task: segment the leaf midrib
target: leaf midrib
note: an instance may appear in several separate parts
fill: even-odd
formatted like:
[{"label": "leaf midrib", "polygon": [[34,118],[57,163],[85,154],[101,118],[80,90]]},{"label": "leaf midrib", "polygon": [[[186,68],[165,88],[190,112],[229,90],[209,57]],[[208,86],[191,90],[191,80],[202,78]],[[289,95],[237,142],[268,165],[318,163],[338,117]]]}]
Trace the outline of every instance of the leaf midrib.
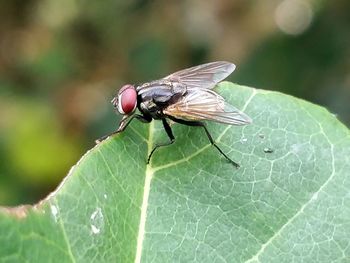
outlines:
[{"label": "leaf midrib", "polygon": [[[145,228],[147,213],[149,195],[150,191],[150,187],[151,181],[153,177],[154,171],[152,167],[152,160],[150,160],[150,163],[146,165],[145,179],[144,184],[144,189],[141,209],[140,222],[137,243],[135,261],[135,263],[137,263],[141,262],[143,243],[145,232]],[[153,145],[154,122],[149,123],[149,137],[147,141],[147,157],[151,153]]]}]

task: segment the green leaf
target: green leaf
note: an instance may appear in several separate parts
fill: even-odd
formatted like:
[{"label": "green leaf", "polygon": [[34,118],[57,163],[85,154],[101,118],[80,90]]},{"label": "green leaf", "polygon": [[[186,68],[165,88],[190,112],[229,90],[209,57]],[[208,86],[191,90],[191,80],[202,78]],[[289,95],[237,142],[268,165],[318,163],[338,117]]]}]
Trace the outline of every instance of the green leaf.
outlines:
[{"label": "green leaf", "polygon": [[253,120],[253,124],[242,127],[208,123],[208,127],[219,146],[234,160],[241,164],[241,168],[236,169],[221,156],[215,148],[209,145],[203,129],[174,124],[173,128],[176,139],[175,144],[158,150],[153,157],[150,165],[146,165],[147,156],[156,142],[166,142],[167,138],[158,121],[147,124],[135,122],[123,133],[100,144],[86,154],[72,170],[55,192],[34,207],[2,208],[0,214],[0,256],[2,262],[216,262],[346,262],[350,260],[350,176],[350,143],[349,130],[331,114],[321,107],[280,93],[257,90],[225,82],[219,85],[219,92],[233,105],[247,113]]}]

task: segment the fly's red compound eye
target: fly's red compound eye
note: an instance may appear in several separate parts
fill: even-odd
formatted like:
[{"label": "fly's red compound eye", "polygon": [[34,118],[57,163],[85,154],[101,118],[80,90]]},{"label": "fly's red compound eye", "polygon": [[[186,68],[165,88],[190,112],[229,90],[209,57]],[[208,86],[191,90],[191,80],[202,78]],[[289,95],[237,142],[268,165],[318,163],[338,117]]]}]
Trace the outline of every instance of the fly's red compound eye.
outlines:
[{"label": "fly's red compound eye", "polygon": [[127,84],[128,85],[124,85],[120,90],[118,94],[118,111],[122,114],[128,114],[134,111],[136,107],[137,103],[137,93],[135,88],[133,85]]}]

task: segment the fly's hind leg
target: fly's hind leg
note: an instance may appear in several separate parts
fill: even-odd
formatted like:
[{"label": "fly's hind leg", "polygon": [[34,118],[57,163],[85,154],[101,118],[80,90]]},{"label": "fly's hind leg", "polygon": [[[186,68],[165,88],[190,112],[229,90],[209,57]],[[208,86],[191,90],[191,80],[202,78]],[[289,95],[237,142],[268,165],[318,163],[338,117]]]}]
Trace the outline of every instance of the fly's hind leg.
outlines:
[{"label": "fly's hind leg", "polygon": [[205,130],[207,136],[210,142],[225,158],[232,164],[237,168],[239,168],[240,167],[238,163],[235,162],[226,155],[219,147],[215,142],[213,139],[206,126],[204,123],[197,121],[187,121],[179,119],[172,117],[168,117],[172,120],[178,123],[183,124],[188,126],[192,126],[201,127]]},{"label": "fly's hind leg", "polygon": [[166,119],[162,119],[163,126],[170,140],[171,141],[169,141],[165,143],[156,144],[154,148],[152,150],[148,157],[147,164],[149,164],[151,157],[156,150],[161,147],[170,145],[174,143],[175,139],[175,138],[173,134],[170,126],[167,122]]}]

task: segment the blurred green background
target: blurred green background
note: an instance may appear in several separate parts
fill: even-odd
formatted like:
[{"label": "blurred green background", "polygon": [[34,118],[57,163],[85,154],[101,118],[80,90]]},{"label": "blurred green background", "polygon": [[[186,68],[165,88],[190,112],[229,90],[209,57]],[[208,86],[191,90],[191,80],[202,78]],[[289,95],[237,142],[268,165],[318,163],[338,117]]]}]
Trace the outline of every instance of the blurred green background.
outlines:
[{"label": "blurred green background", "polygon": [[53,190],[83,153],[94,146],[94,140],[116,128],[119,118],[113,111],[110,100],[123,83],[136,83],[161,77],[180,69],[207,62],[218,60],[233,61],[237,66],[236,72],[230,76],[229,80],[245,85],[284,92],[325,106],[346,124],[350,123],[350,0],[324,1],[308,0],[260,1],[234,0],[202,1],[198,0],[184,1],[60,0],[0,0],[0,205],[11,205],[35,202]]}]

